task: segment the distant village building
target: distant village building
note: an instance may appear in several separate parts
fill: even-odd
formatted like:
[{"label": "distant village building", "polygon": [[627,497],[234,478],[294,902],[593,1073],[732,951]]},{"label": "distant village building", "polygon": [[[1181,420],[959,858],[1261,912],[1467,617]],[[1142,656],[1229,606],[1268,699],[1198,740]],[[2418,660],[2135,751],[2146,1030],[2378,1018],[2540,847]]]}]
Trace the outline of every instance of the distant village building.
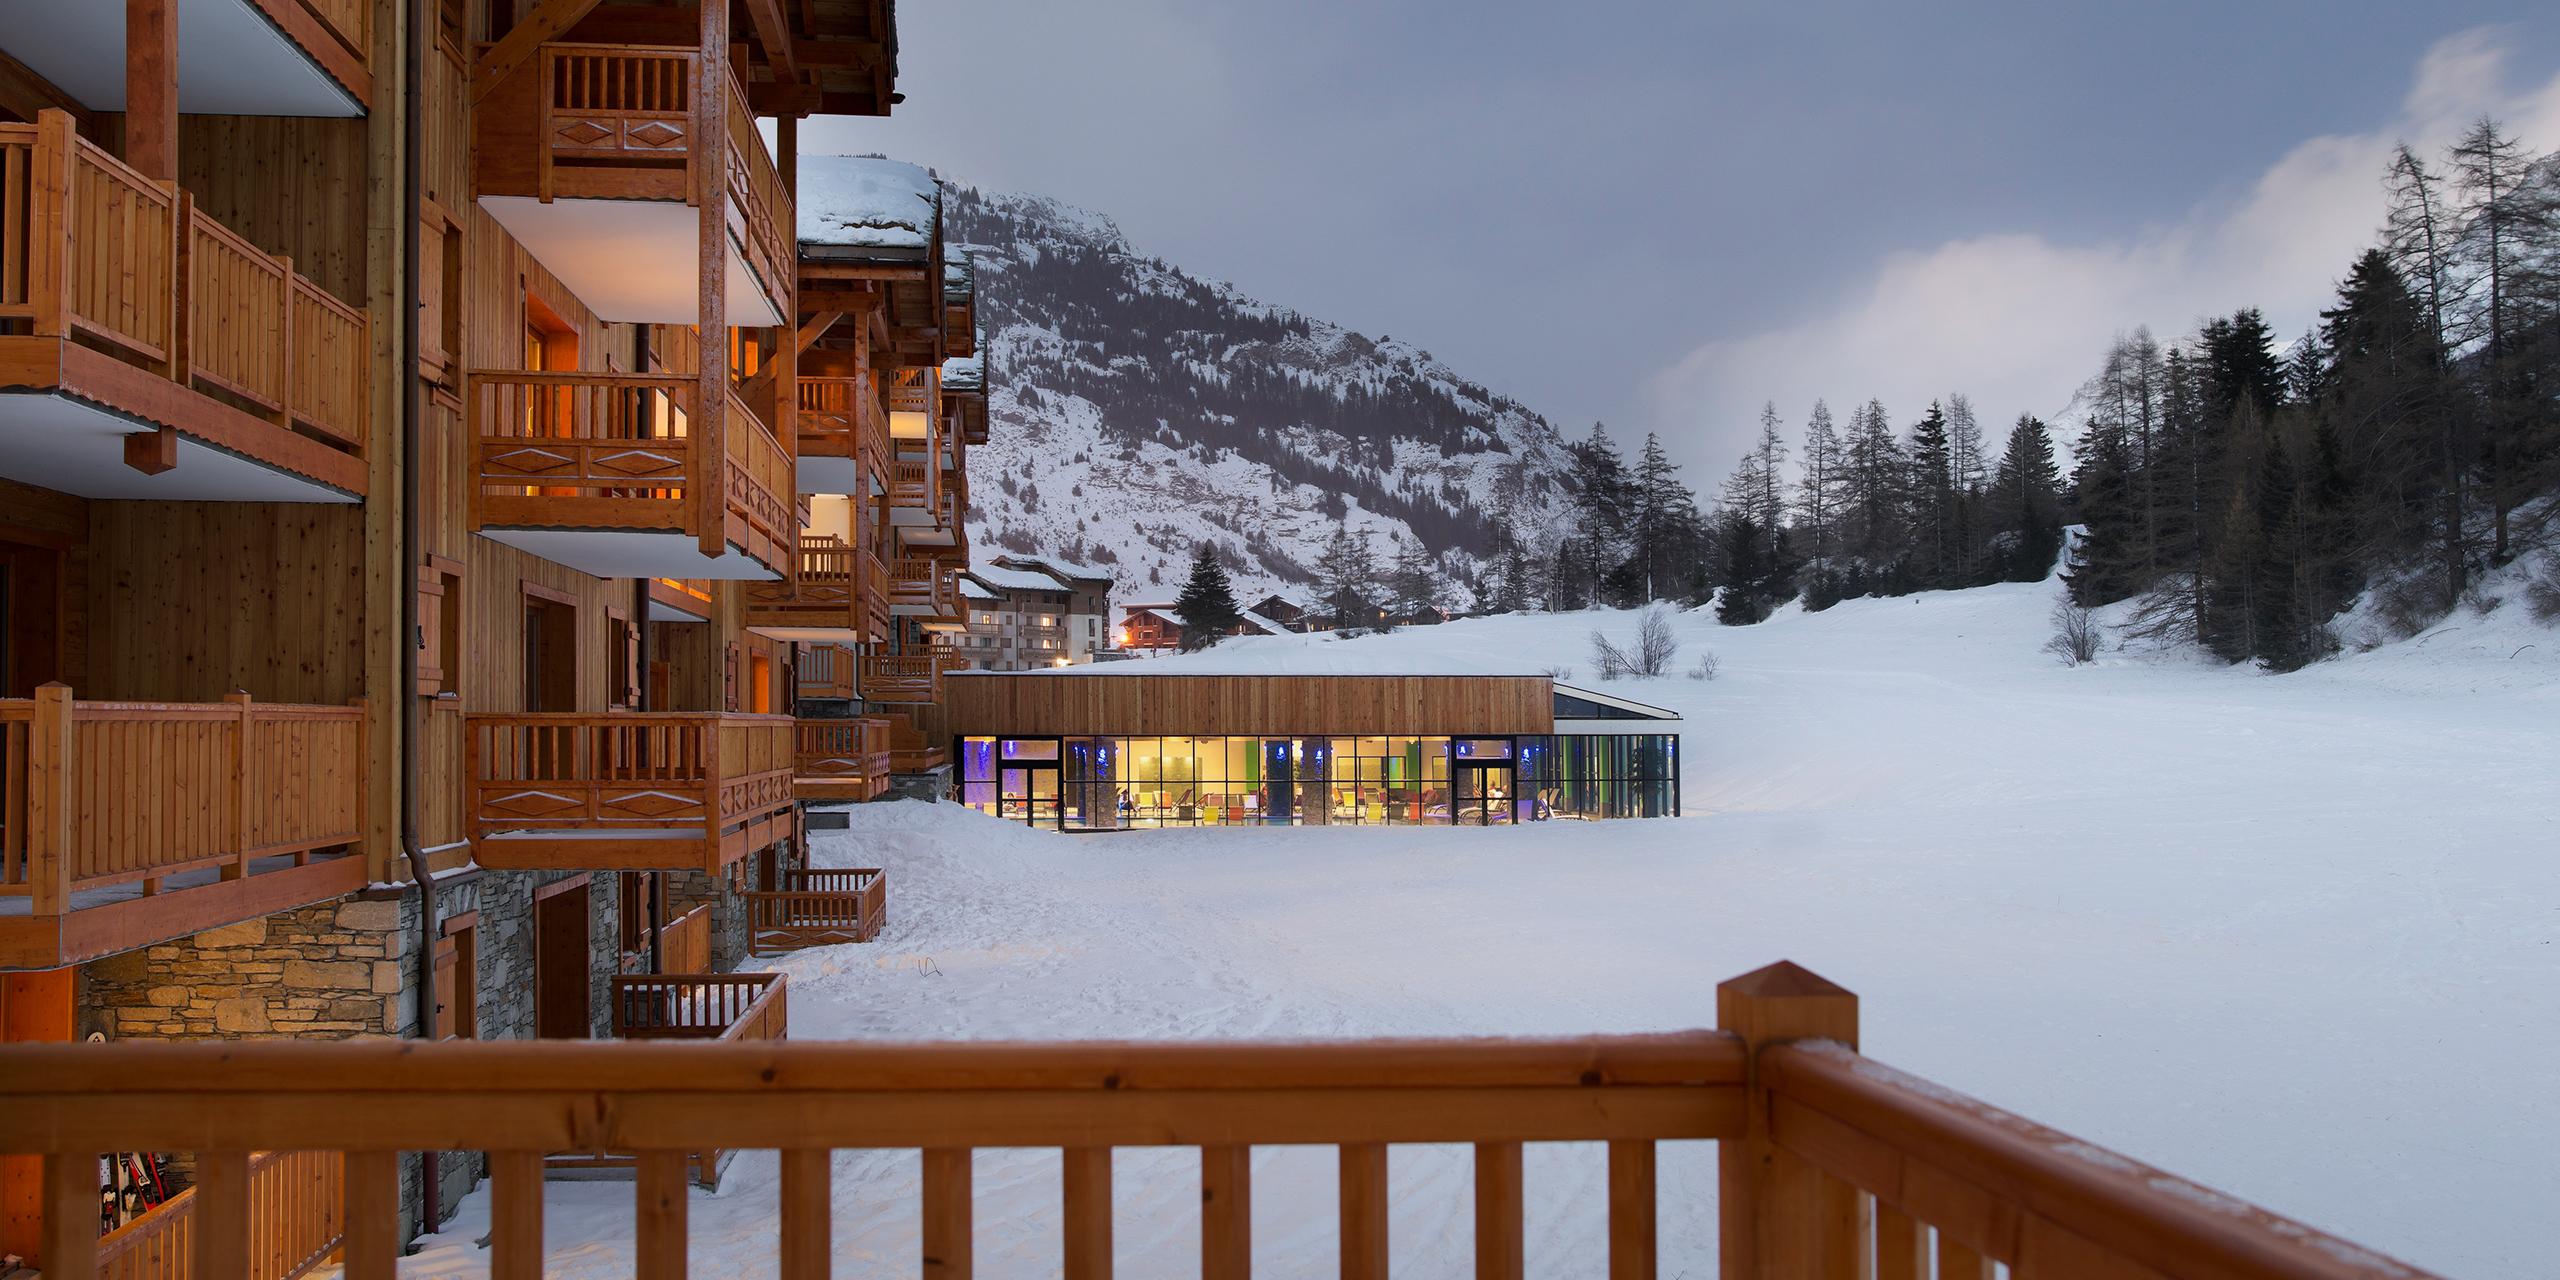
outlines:
[{"label": "distant village building", "polygon": [[1247,612],[1269,620],[1288,631],[1301,632],[1308,630],[1309,611],[1303,603],[1284,594],[1274,593],[1248,607]]},{"label": "distant village building", "polygon": [[964,623],[957,650],[977,670],[1016,671],[1089,662],[1109,644],[1104,622],[1112,580],[1110,576],[1077,564],[1037,556],[998,556],[993,564],[972,568],[963,578]]},{"label": "distant village building", "polygon": [[[1172,602],[1130,604],[1125,607],[1118,638],[1121,649],[1143,654],[1177,651],[1182,648],[1188,625]],[[1280,635],[1296,629],[1263,614],[1258,609],[1245,611],[1241,622],[1226,635]]]}]

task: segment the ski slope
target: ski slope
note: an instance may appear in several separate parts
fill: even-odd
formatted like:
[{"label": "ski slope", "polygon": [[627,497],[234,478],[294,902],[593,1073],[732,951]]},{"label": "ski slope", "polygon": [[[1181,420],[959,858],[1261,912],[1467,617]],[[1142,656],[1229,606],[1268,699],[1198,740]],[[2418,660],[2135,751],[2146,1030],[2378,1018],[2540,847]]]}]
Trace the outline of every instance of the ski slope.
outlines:
[{"label": "ski slope", "polygon": [[[889,868],[892,922],[879,942],[789,957],[793,1038],[1236,1037],[1651,1030],[1712,1024],[1715,982],[1784,956],[1860,993],[1866,1050],[1882,1059],[2455,1277],[2547,1274],[2549,1243],[2539,1214],[2560,1192],[2560,639],[2508,607],[2290,677],[2121,655],[2069,670],[2039,652],[2054,587],[2034,584],[1848,604],[1737,630],[1685,615],[1680,668],[1712,647],[1722,674],[1608,686],[1687,715],[1683,819],[1484,830],[1229,830],[1066,837],[1010,827],[947,804],[861,807],[852,832],[820,838],[821,863]],[[1588,670],[1589,631],[1633,631],[1632,614],[1487,619],[1352,641],[1265,638],[1170,662],[1211,670]],[[1334,1265],[1332,1152],[1270,1148],[1256,1153],[1254,1246],[1261,1275],[1328,1275]],[[1196,1160],[1189,1151],[1121,1151],[1116,1224],[1122,1275],[1197,1274]],[[1470,1275],[1469,1164],[1461,1148],[1395,1148],[1393,1243],[1398,1276]],[[838,1156],[839,1275],[917,1272],[918,1159],[904,1152]],[[1045,1276],[1057,1258],[1057,1166],[1048,1152],[977,1155],[979,1273]],[[1605,1191],[1597,1148],[1537,1148],[1528,1163],[1530,1274],[1600,1275]],[[774,1159],[750,1152],[691,1210],[694,1275],[773,1275]],[[552,1269],[569,1277],[630,1275],[628,1186],[555,1184],[547,1190]],[[1713,1275],[1713,1150],[1682,1145],[1663,1152],[1662,1275]],[[408,1266],[415,1277],[484,1273],[485,1191]]]}]

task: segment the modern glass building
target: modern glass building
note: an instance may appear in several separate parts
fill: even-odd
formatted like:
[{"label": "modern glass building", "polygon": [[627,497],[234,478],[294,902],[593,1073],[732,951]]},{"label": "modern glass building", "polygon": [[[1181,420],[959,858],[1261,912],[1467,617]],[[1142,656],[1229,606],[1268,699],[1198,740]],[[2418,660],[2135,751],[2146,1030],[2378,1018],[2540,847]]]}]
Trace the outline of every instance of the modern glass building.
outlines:
[{"label": "modern glass building", "polygon": [[[1481,825],[1675,815],[1679,812],[1679,718],[1668,710],[1530,677],[1487,678],[1542,685],[1534,715],[1528,688],[1468,688],[1469,677],[1235,677],[1022,673],[1007,684],[954,688],[956,799],[997,817],[1070,831],[1229,825]],[[1435,714],[1446,714],[1456,730],[1436,733],[1409,731]],[[1220,732],[1197,732],[1229,716],[1243,718]],[[1285,728],[1270,717],[1331,722]],[[1128,717],[1123,732],[1103,728],[1115,713]],[[1025,727],[1006,731],[1002,707]],[[949,678],[960,687],[980,680],[975,674]]]}]

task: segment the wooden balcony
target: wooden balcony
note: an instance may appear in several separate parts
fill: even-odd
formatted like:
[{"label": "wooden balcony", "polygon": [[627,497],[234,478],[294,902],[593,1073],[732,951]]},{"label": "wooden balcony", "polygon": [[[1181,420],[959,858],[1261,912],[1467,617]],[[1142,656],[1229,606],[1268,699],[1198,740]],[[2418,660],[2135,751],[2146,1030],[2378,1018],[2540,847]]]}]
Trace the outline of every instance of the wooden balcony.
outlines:
[{"label": "wooden balcony", "polygon": [[937,651],[921,654],[877,653],[864,655],[861,660],[861,693],[869,701],[889,703],[930,703],[940,701],[943,674],[968,668],[969,660],[960,654]]},{"label": "wooden balcony", "polygon": [[815,946],[864,943],[873,940],[885,923],[887,889],[884,871],[876,868],[816,869],[792,872],[784,887],[774,891],[752,891],[744,895],[750,911],[750,954],[766,955]]},{"label": "wooden balcony", "polygon": [[473,525],[490,538],[600,577],[724,579],[772,579],[789,567],[798,532],[791,456],[732,391],[714,416],[695,412],[696,380],[667,375],[481,370],[472,374]]},{"label": "wooden balcony", "polygon": [[[787,1039],[787,978],[776,973],[671,972],[651,975],[616,975],[609,981],[608,1002],[615,1041],[686,1041],[735,1044],[772,1043]],[[548,1175],[576,1177],[635,1177],[638,1161],[632,1153],[570,1153],[552,1153],[545,1162]],[[715,1148],[686,1153],[686,1163],[694,1184],[715,1189],[733,1151]]]},{"label": "wooden balcony", "polygon": [[804,645],[799,652],[795,670],[798,697],[802,699],[833,700],[851,700],[859,697],[857,686],[858,659],[853,648],[835,644]]},{"label": "wooden balcony", "polygon": [[0,475],[93,499],[359,502],[366,491],[366,455],[372,444],[370,316],[334,297],[197,209],[188,193],[145,177],[76,134],[69,114],[46,110],[35,125],[0,124]]},{"label": "wooden balcony", "polygon": [[[692,48],[554,42],[494,83],[474,83],[476,179],[480,205],[605,321],[690,324],[698,321],[701,278],[698,212],[705,191],[718,194],[726,226],[728,323],[740,327],[767,327],[791,322],[797,262],[795,216],[743,90],[725,61],[705,65]],[[722,147],[698,147],[704,94],[715,95]],[[705,183],[700,167],[712,150],[725,156],[716,184]]]},{"label": "wooden balcony", "polygon": [[875,554],[829,537],[804,535],[799,545],[796,569],[786,581],[751,584],[746,590],[745,625],[761,634],[785,640],[847,644],[873,642],[887,638],[887,572]]},{"label": "wooden balcony", "polygon": [[361,888],[369,877],[360,846],[366,809],[366,745],[362,707],[255,703],[245,695],[210,704],[75,701],[68,688],[54,683],[30,700],[0,699],[0,969],[54,968],[335,898]]},{"label": "wooden balcony", "polygon": [[[184,0],[169,7],[181,14],[175,74],[176,110],[183,115],[334,118],[362,117],[371,109],[374,5],[367,0]],[[82,99],[84,106],[101,113],[124,110],[127,7],[119,2],[44,4],[42,21],[0,23],[0,48],[35,75]]]},{"label": "wooden balcony", "polygon": [[893,774],[927,774],[948,765],[948,746],[946,741],[929,738],[919,730],[906,713],[891,713],[890,718],[891,766]]},{"label": "wooden balcony", "polygon": [[476,859],[482,866],[510,870],[701,870],[711,873],[790,834],[792,822],[793,719],[786,716],[698,713],[601,714],[470,714],[465,735],[468,825]]},{"label": "wooden balcony", "polygon": [[[324,1264],[343,1242],[346,1199],[345,1158],[338,1151],[263,1151],[250,1154],[246,1161],[246,1276],[254,1280],[292,1280]],[[195,1255],[200,1189],[192,1186],[96,1240],[96,1275],[102,1280],[190,1280],[198,1274]]]},{"label": "wooden balcony", "polygon": [[[239,1168],[253,1148],[346,1152],[345,1264],[349,1275],[391,1275],[397,1260],[398,1152],[459,1147],[489,1151],[492,1274],[533,1277],[544,1270],[543,1153],[636,1154],[635,1246],[641,1275],[679,1272],[688,1248],[683,1184],[692,1152],[743,1147],[780,1149],[776,1242],[783,1276],[825,1275],[837,1217],[864,1211],[831,1188],[836,1149],[921,1151],[919,1263],[925,1275],[970,1275],[974,1264],[972,1152],[982,1147],[1060,1149],[1059,1275],[1094,1280],[1113,1275],[1112,1203],[1197,1203],[1202,1274],[1229,1279],[1253,1274],[1255,1146],[1333,1146],[1340,1172],[1335,1226],[1266,1216],[1265,1232],[1333,1235],[1343,1276],[1379,1280],[1399,1250],[1391,1229],[1390,1147],[1399,1144],[1469,1144],[1475,1170],[1426,1213],[1425,1257],[1473,1244],[1476,1275],[1521,1276],[1527,1210],[1577,1189],[1532,1183],[1523,1143],[1606,1143],[1605,1232],[1573,1270],[1624,1277],[1668,1274],[1657,1247],[1666,1218],[1685,1237],[1717,1215],[1721,1280],[2011,1275],[2020,1280],[2432,1280],[2427,1272],[1863,1056],[1856,996],[1783,962],[1716,987],[1717,1030],[1511,1039],[1184,1042],[591,1044],[571,1042],[28,1045],[0,1049],[0,1151],[48,1156],[44,1220],[79,1226],[52,1234],[46,1274],[90,1275],[95,1180],[70,1174],[103,1150],[193,1150],[209,1168]],[[203,1260],[242,1275],[250,1198],[237,1193],[198,1205]],[[1717,1142],[1715,1197],[1663,1194],[1659,1143]],[[1178,1183],[1114,1191],[1115,1148],[1196,1148]],[[2280,1089],[2283,1081],[2243,1075],[2210,1081],[2218,1089]],[[1436,1220],[1470,1215],[1472,1231],[1452,1236]],[[2315,1162],[2321,1133],[2292,1135]]]},{"label": "wooden balcony", "polygon": [[964,614],[957,583],[957,566],[943,559],[910,553],[891,562],[887,565],[889,609],[893,616],[920,618],[928,621],[958,622]]},{"label": "wooden balcony", "polygon": [[652,622],[705,623],[711,619],[716,609],[708,581],[652,577],[648,582],[649,605],[648,620]]},{"label": "wooden balcony", "polygon": [[795,793],[802,801],[868,801],[887,793],[891,770],[889,722],[884,717],[859,717],[848,719],[798,719],[796,732]]},{"label": "wooden balcony", "polygon": [[855,377],[801,377],[797,384],[798,481],[804,493],[862,494],[864,478],[888,475],[887,413],[869,380]]}]

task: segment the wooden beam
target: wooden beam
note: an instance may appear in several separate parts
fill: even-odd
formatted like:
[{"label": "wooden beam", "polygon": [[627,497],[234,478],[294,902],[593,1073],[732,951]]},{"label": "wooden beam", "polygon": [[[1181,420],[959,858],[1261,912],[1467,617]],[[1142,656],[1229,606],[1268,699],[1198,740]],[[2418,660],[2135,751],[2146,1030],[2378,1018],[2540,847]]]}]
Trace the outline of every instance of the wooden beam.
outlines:
[{"label": "wooden beam", "polygon": [[542,0],[541,4],[514,27],[473,66],[472,98],[475,103],[489,95],[496,87],[533,59],[542,45],[557,39],[595,8],[600,0]]},{"label": "wooden beam", "polygon": [[124,459],[127,466],[144,474],[155,475],[174,469],[177,461],[177,442],[175,429],[164,426],[155,431],[131,434],[124,437]]},{"label": "wooden beam", "polygon": [[788,22],[780,7],[779,0],[744,0],[749,19],[765,52],[766,59],[777,80],[784,84],[797,84],[801,78]]},{"label": "wooden beam", "polygon": [[42,111],[50,109],[65,111],[74,117],[80,132],[94,137],[98,134],[94,117],[87,107],[4,51],[0,51],[0,111],[6,111],[29,123],[35,122]]},{"label": "wooden beam", "polygon": [[796,335],[796,350],[804,351],[811,348],[845,313],[837,310],[825,310],[817,313],[807,322],[799,326]]},{"label": "wooden beam", "polygon": [[[725,431],[746,428],[744,423],[728,423],[728,324],[725,288],[727,278],[728,140],[726,95],[707,91],[713,79],[707,74],[701,78],[706,90],[695,96],[691,164],[697,220],[698,313],[697,324],[697,379],[693,444],[701,469],[711,477],[724,476],[727,463]],[[705,557],[717,558],[725,554],[726,483],[696,483],[687,495],[693,499],[698,548]],[[699,0],[699,52],[707,69],[729,48],[729,0]]]},{"label": "wooden beam", "polygon": [[849,316],[875,315],[884,300],[880,294],[858,289],[831,287],[812,288],[804,284],[797,294],[803,310],[809,312],[833,311]]},{"label": "wooden beam", "polygon": [[163,182],[174,182],[177,177],[178,82],[178,17],[176,0],[126,0],[126,109],[124,159],[144,176]]}]

